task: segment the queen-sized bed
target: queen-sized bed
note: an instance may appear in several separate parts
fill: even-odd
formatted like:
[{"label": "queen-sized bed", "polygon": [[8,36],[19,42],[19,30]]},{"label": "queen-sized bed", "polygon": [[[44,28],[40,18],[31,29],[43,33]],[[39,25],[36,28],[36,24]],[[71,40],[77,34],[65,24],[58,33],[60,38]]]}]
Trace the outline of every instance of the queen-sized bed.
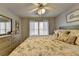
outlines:
[{"label": "queen-sized bed", "polygon": [[78,45],[79,41],[79,37],[78,39],[79,35],[79,30],[59,30],[55,31],[56,32],[52,35],[46,36],[37,36],[33,37],[35,36],[27,38],[22,44],[20,44],[12,53],[11,52],[9,56],[58,56],[56,55],[61,56],[74,56],[72,55],[76,56],[79,56],[79,43]]}]

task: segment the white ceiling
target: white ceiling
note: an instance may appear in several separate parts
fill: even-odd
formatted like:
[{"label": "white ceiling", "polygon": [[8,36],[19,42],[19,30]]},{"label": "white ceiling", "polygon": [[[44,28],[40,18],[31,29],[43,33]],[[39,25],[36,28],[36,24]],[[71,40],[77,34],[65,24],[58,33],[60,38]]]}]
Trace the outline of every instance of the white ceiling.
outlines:
[{"label": "white ceiling", "polygon": [[[33,13],[29,12],[38,6],[33,5],[35,4],[29,3],[15,3],[17,4],[13,3],[9,3],[5,4],[0,4],[1,5],[8,9],[8,10],[21,17],[26,17],[26,16],[31,17],[35,16],[33,17],[37,16],[39,15],[37,15],[33,12],[31,12]],[[47,13],[44,15],[42,16],[49,16],[52,17],[50,16],[54,17],[58,15],[64,11],[65,10],[66,10],[74,5],[73,3],[48,3],[46,6],[53,8],[51,10],[47,10]],[[56,9],[53,9],[54,6]]]}]

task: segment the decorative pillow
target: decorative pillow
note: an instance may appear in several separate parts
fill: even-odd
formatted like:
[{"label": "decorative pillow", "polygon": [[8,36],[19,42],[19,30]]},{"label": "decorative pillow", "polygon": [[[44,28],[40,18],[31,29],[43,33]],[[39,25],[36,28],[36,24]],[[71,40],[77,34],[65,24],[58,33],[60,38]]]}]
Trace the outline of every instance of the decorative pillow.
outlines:
[{"label": "decorative pillow", "polygon": [[66,31],[63,33],[69,35],[70,33],[70,31]]},{"label": "decorative pillow", "polygon": [[68,36],[70,33],[70,31],[63,31],[59,33],[58,40],[65,41],[66,41]]},{"label": "decorative pillow", "polygon": [[54,32],[53,37],[57,39],[59,35],[59,34]]},{"label": "decorative pillow", "polygon": [[65,41],[67,40],[68,35],[63,33],[61,33],[58,38],[58,40]]},{"label": "decorative pillow", "polygon": [[75,42],[76,45],[79,45],[79,37],[78,37]]},{"label": "decorative pillow", "polygon": [[77,36],[68,36],[68,38],[65,42],[69,43],[70,44],[75,44],[75,42],[77,38]]}]

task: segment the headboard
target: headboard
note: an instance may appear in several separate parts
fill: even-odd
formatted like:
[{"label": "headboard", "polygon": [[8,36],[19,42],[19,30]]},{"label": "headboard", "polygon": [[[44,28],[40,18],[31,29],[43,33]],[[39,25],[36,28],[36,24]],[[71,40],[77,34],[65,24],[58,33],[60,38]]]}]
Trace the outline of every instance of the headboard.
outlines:
[{"label": "headboard", "polygon": [[74,29],[79,30],[79,25],[72,25],[68,26],[60,26],[59,29]]}]

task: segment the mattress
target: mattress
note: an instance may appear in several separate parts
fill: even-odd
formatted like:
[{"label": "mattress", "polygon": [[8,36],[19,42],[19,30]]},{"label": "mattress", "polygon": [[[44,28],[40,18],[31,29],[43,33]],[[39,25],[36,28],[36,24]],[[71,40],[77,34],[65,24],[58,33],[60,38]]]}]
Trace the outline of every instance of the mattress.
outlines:
[{"label": "mattress", "polygon": [[41,36],[39,37],[30,37],[28,38],[21,44],[15,49],[13,50],[15,51],[12,51],[12,54],[11,52],[9,56],[79,56],[79,46],[75,45],[72,45],[58,40],[53,38],[52,36]]}]

